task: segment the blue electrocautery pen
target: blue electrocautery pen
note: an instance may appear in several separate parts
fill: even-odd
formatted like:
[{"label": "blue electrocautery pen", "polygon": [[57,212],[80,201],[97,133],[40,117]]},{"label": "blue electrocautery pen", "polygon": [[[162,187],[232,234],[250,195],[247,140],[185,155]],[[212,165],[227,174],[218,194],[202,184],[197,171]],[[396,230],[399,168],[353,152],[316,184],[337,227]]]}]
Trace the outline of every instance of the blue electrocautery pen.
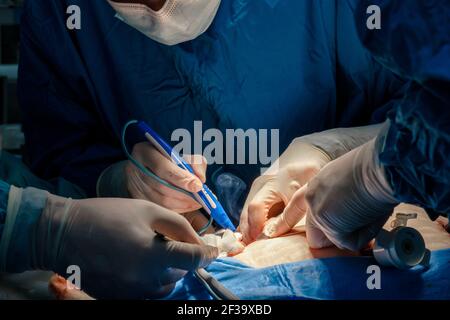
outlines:
[{"label": "blue electrocautery pen", "polygon": [[[192,193],[193,196],[198,203],[200,203],[205,210],[213,219],[217,223],[223,228],[229,229],[235,231],[236,229],[218,200],[214,194],[210,190],[206,184],[203,184],[202,190],[197,193]],[[141,121],[136,124],[144,134],[147,140],[155,146],[161,153],[174,161],[176,165],[185,170],[189,171],[190,173],[195,174],[191,166],[167,143],[148,125],[145,122]]]}]

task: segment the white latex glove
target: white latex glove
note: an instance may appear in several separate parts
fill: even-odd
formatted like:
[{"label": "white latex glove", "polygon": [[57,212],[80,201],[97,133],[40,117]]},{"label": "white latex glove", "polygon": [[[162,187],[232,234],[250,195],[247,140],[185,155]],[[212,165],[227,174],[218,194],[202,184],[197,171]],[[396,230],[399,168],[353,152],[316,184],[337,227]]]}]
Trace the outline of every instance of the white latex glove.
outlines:
[{"label": "white latex glove", "polygon": [[[194,211],[200,209],[201,205],[191,197],[175,190],[169,188],[163,185],[146,175],[129,161],[122,161],[108,168],[100,177],[97,184],[97,194],[101,197],[116,197],[140,199],[148,200],[178,213],[184,213]],[[207,163],[205,158],[201,156],[184,156],[185,160],[191,165],[196,175],[180,168],[168,158],[160,153],[153,145],[147,142],[143,142],[135,145],[132,152],[132,156],[151,171],[162,179],[177,187],[193,193],[199,192],[202,188],[206,178]]]},{"label": "white latex glove", "polygon": [[[51,195],[35,189],[23,190],[11,187],[7,218],[4,230],[7,239],[3,238],[1,252],[4,271],[15,272],[38,269],[51,270],[65,277],[68,266],[77,265],[81,271],[81,289],[95,298],[139,299],[161,297],[170,293],[179,279],[189,271],[208,265],[218,254],[217,248],[205,246],[187,221],[178,214],[143,200],[119,199],[102,199],[72,200]],[[28,206],[45,201],[44,210],[33,213]],[[41,195],[36,198],[33,192]],[[44,200],[42,194],[47,195]]]},{"label": "white latex glove", "polygon": [[329,157],[319,149],[298,140],[295,140],[271,168],[263,175],[257,178],[252,185],[241,215],[239,229],[243,236],[243,241],[248,244],[254,241],[261,233],[267,220],[272,216],[276,216],[282,212],[283,208],[289,201],[294,193],[316,175],[323,166],[330,161]]},{"label": "white latex glove", "polygon": [[[376,136],[381,128],[381,124],[366,127],[329,130],[295,139],[272,167],[263,175],[254,181],[242,212],[239,229],[242,234],[245,244],[253,241],[261,234],[268,219],[281,213],[284,209],[289,207],[289,203],[293,195],[316,175],[327,163],[336,158],[363,144]],[[290,228],[292,223],[289,223]]]},{"label": "white latex glove", "polygon": [[308,186],[306,196],[310,209],[310,213],[307,218],[307,238],[312,247],[319,248],[327,245],[322,241],[325,237],[338,247],[356,251],[366,246],[379,232],[399,202],[395,197],[385,175],[384,169],[380,163],[378,157],[383,139],[373,139],[373,140],[329,164],[319,174]]},{"label": "white latex glove", "polygon": [[277,230],[271,236],[276,236],[288,230],[286,224],[292,226],[307,214],[307,223],[306,228],[308,242],[312,248],[323,248],[333,244],[340,248],[358,251],[367,245],[379,232],[399,202],[394,198],[392,189],[386,179],[383,168],[379,162],[375,139],[326,165],[310,183],[295,194],[287,210],[279,218],[272,220],[272,231]]}]

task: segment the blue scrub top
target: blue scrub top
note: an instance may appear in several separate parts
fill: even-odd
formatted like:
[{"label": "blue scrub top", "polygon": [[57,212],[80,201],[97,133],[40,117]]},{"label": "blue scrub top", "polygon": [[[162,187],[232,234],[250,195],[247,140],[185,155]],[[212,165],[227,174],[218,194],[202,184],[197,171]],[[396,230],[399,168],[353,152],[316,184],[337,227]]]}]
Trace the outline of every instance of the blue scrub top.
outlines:
[{"label": "blue scrub top", "polygon": [[[357,9],[356,22],[363,43],[380,63],[408,80],[407,91],[395,110],[389,113],[391,124],[380,158],[385,167],[388,178],[399,201],[416,204],[426,209],[431,218],[435,218],[442,214],[450,214],[450,36],[450,4],[449,0],[423,1],[385,0],[363,0]],[[369,30],[364,27],[364,13],[368,5],[379,5],[382,15],[381,30]]]},{"label": "blue scrub top", "polygon": [[[23,110],[28,164],[41,177],[47,179],[61,177],[82,187],[90,197],[94,195],[96,180],[106,167],[125,158],[119,143],[122,126],[130,119],[145,120],[168,141],[176,128],[192,129],[194,120],[203,120],[203,131],[209,128],[230,129],[236,128],[280,129],[280,153],[296,137],[334,127],[354,126],[383,121],[387,110],[391,109],[401,95],[404,83],[393,73],[381,67],[364,48],[359,40],[353,16],[356,1],[312,0],[232,0],[222,1],[217,17],[208,31],[194,41],[172,47],[158,44],[116,18],[113,9],[104,0],[57,0],[37,1],[29,0],[25,2],[21,33],[21,53],[19,71],[19,101]],[[221,168],[242,178],[248,185],[260,173],[259,166],[234,165]],[[81,30],[68,30],[66,26],[66,7],[77,4],[81,10]],[[219,167],[211,166],[209,175]]]}]

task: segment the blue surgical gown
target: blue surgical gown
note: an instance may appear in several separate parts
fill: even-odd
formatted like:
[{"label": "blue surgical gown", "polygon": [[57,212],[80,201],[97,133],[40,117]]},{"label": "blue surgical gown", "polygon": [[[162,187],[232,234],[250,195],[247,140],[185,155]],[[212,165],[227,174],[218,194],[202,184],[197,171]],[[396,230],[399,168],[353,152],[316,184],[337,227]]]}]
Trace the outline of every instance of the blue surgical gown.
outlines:
[{"label": "blue surgical gown", "polygon": [[[365,0],[360,2],[357,12],[357,23],[362,41],[379,62],[396,73],[409,80],[405,95],[398,105],[389,115],[391,123],[384,148],[379,156],[384,165],[397,199],[425,207],[431,218],[450,213],[450,40],[450,2],[446,0],[424,1],[384,0]],[[381,30],[367,30],[364,20],[366,7],[374,4],[380,6],[382,17]]]},{"label": "blue surgical gown", "polygon": [[[356,1],[314,0],[227,0],[222,2],[214,22],[207,32],[193,41],[172,48],[156,43],[115,17],[115,13],[106,1],[78,0],[27,0],[24,5],[21,29],[21,50],[18,85],[20,106],[23,110],[28,165],[43,179],[61,177],[83,188],[89,196],[95,195],[96,180],[106,167],[125,158],[120,146],[120,130],[129,119],[145,120],[169,142],[173,130],[180,128],[192,129],[194,120],[201,120],[204,131],[210,128],[227,129],[280,129],[280,152],[296,137],[330,128],[363,125],[374,121],[381,122],[403,92],[405,83],[394,73],[383,68],[364,48],[359,40],[353,16]],[[216,165],[208,170],[210,174],[220,169],[237,175],[248,184],[260,174],[259,165]],[[70,5],[79,5],[81,14],[81,30],[69,30],[66,26],[66,8]]]}]

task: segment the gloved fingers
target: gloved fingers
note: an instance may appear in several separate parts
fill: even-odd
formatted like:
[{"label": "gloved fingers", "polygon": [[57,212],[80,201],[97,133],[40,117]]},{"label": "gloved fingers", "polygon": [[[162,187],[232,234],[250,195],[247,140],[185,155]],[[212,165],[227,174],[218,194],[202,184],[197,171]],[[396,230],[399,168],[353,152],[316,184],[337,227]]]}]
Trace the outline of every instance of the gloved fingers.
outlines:
[{"label": "gloved fingers", "polygon": [[[246,237],[252,241],[258,237],[262,233],[264,226],[266,222],[269,217],[269,213],[276,204],[283,203],[283,200],[279,194],[276,189],[276,185],[275,181],[270,181],[265,185],[263,186],[251,201],[248,206],[248,230],[246,230]],[[274,215],[281,213],[281,211],[276,213],[270,212]]]},{"label": "gloved fingers", "polygon": [[362,228],[356,231],[350,236],[337,243],[338,247],[344,248],[353,251],[358,251],[366,247],[378,234],[385,224],[389,218],[389,215],[382,217]]},{"label": "gloved fingers", "polygon": [[135,199],[142,199],[147,200],[179,213],[183,213],[191,211],[198,210],[202,206],[190,196],[161,184],[161,183],[139,171],[133,166],[128,173],[128,191],[131,197]]},{"label": "gloved fingers", "polygon": [[[199,211],[198,210],[195,210],[184,213],[180,213],[189,223],[194,229],[194,230],[199,231],[204,228],[209,221],[209,219]],[[212,225],[207,229],[206,233],[214,233],[215,231]]]},{"label": "gloved fingers", "polygon": [[166,259],[165,261],[168,266],[184,270],[191,271],[208,266],[208,265],[218,257],[219,253],[218,248],[210,246],[204,245],[199,245],[188,243],[176,241],[169,241],[165,243],[165,250],[167,253]]},{"label": "gloved fingers", "polygon": [[319,249],[333,246],[333,244],[315,223],[312,218],[311,215],[310,211],[308,211],[306,219],[306,236],[309,246],[314,249]]},{"label": "gloved fingers", "polygon": [[186,161],[186,162],[190,164],[196,176],[200,179],[202,183],[206,183],[206,175],[207,167],[208,165],[207,160],[204,156],[200,155],[184,155],[183,157]]},{"label": "gloved fingers", "polygon": [[241,213],[239,225],[237,231],[241,232],[243,236],[243,242],[247,244],[251,242],[249,236],[247,236],[249,228],[248,221],[248,208],[249,204],[262,187],[270,180],[270,176],[264,175],[256,179],[253,183],[251,187],[248,195],[245,202]]},{"label": "gloved fingers", "polygon": [[307,188],[306,184],[295,193],[281,214],[275,218],[268,221],[264,228],[264,234],[269,237],[272,238],[280,236],[288,232],[294,228],[297,223],[305,216],[308,206],[305,199],[305,195]]},{"label": "gloved fingers", "polygon": [[278,190],[281,194],[285,196],[285,201],[288,202],[301,187],[305,185],[318,174],[320,170],[320,165],[313,163],[295,163],[288,165],[279,172],[278,176],[278,180],[284,182],[279,184],[279,188],[283,188],[280,190]]},{"label": "gloved fingers", "polygon": [[152,172],[162,179],[177,187],[190,192],[199,192],[203,187],[201,180],[193,174],[179,167],[170,159],[162,154],[149,143],[142,143],[135,146],[136,158],[140,159],[143,165],[151,169]]},{"label": "gloved fingers", "polygon": [[311,247],[317,249],[327,247],[334,245],[341,249],[345,249],[356,252],[366,247],[377,235],[390,216],[382,217],[363,228],[361,228],[349,234],[340,233],[335,230],[328,230],[322,229],[313,221],[314,219],[308,216],[306,228],[307,234],[307,239]]},{"label": "gloved fingers", "polygon": [[241,216],[239,224],[236,231],[242,234],[242,241],[247,244],[248,244],[251,242],[247,236],[246,235],[248,228],[249,228],[248,223],[247,216],[243,217],[243,214],[241,214]]},{"label": "gloved fingers", "polygon": [[149,226],[153,231],[166,237],[172,240],[185,242],[195,244],[203,244],[200,238],[192,227],[186,219],[182,216],[176,213],[171,211],[155,205],[157,211],[163,213],[156,216],[151,217]]},{"label": "gloved fingers", "polygon": [[146,177],[145,180],[148,186],[145,198],[166,208],[179,213],[184,213],[197,210],[201,208],[201,206],[195,199],[188,195],[182,193],[176,190],[171,189],[163,185],[149,177]]},{"label": "gloved fingers", "polygon": [[237,231],[241,233],[243,237],[243,242],[248,244],[251,242],[248,236],[247,236],[249,228],[248,221],[248,203],[245,203],[241,214],[240,219],[239,226],[237,227]]}]

